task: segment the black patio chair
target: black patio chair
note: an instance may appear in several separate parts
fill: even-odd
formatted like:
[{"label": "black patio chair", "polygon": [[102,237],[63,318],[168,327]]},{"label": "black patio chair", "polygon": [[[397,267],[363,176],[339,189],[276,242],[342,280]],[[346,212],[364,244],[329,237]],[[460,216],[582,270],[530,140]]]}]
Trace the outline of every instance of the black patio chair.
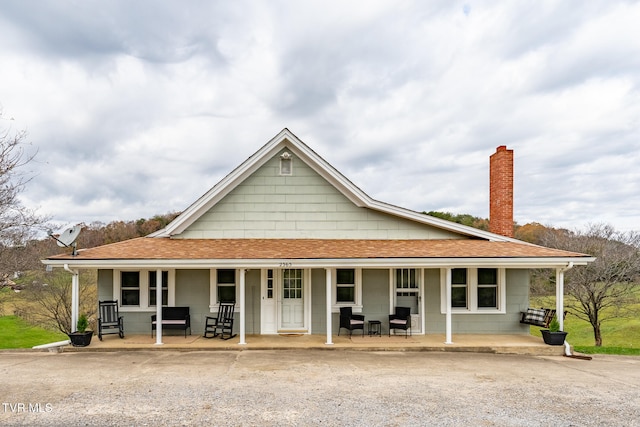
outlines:
[{"label": "black patio chair", "polygon": [[124,337],[124,332],[123,317],[119,316],[118,305],[118,300],[111,300],[109,301],[99,301],[98,335],[99,338],[102,342],[102,336],[109,334],[118,334],[122,340]]},{"label": "black patio chair", "polygon": [[361,329],[364,338],[364,315],[352,314],[352,307],[340,307],[340,325],[338,333],[338,337],[340,334],[340,329],[344,328],[350,331],[350,337],[352,336],[353,330]]},{"label": "black patio chair", "polygon": [[[235,304],[234,302],[220,302],[217,317],[206,316],[204,338],[211,338],[219,336],[222,339],[227,340],[236,336],[238,334],[233,334],[233,328]],[[207,335],[211,333],[211,337]]]},{"label": "black patio chair", "polygon": [[398,329],[405,331],[405,337],[407,337],[407,332],[411,335],[411,329],[410,307],[395,307],[395,313],[390,315],[389,316],[389,335],[390,337],[392,328],[394,331]]}]

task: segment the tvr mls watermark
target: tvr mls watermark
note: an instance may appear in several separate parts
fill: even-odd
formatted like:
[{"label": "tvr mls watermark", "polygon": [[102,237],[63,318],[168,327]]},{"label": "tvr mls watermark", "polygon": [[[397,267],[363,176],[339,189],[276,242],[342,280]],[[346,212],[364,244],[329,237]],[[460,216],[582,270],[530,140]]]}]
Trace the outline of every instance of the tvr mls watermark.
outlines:
[{"label": "tvr mls watermark", "polygon": [[15,403],[3,402],[2,404],[2,408],[5,413],[47,413],[53,411],[53,407],[51,403],[25,403],[19,402]]}]

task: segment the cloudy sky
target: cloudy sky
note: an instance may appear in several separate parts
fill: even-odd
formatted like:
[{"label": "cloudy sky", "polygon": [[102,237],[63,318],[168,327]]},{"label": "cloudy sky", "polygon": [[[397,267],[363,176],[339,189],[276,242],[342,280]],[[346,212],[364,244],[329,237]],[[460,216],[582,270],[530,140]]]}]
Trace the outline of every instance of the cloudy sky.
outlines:
[{"label": "cloudy sky", "polygon": [[606,222],[621,230],[640,230],[640,3],[629,1],[325,1],[22,1],[0,0],[0,129],[27,130],[27,149],[38,150],[36,161],[28,165],[33,178],[21,196],[24,204],[62,224],[135,219],[182,210],[286,127],[373,198],[418,211],[438,210],[488,217],[488,158],[500,144],[515,150],[515,219],[519,224],[534,222],[577,229],[589,223]]}]

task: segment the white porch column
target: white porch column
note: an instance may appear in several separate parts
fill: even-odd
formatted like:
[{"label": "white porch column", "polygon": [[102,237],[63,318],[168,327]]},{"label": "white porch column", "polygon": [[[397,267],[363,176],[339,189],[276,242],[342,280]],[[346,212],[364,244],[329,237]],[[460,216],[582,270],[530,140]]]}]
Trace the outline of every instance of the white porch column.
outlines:
[{"label": "white porch column", "polygon": [[563,321],[564,321],[562,313],[563,313],[563,305],[564,283],[564,272],[562,268],[557,268],[556,271],[556,317],[558,320],[560,326],[560,330],[563,330]]},{"label": "white porch column", "polygon": [[245,277],[246,269],[240,269],[240,284],[240,300],[239,304],[240,312],[240,332],[239,345],[246,345],[245,336],[245,322],[246,318],[245,295]]},{"label": "white porch column", "polygon": [[72,274],[72,286],[71,317],[70,332],[74,332],[77,331],[77,323],[79,315],[79,276],[77,270],[73,270],[69,268],[68,264],[64,264],[64,269]]},{"label": "white porch column", "polygon": [[445,297],[446,301],[446,309],[445,340],[445,344],[453,344],[452,337],[452,308],[451,304],[452,284],[452,272],[451,268],[446,268],[445,278],[445,282],[446,293]]},{"label": "white porch column", "polygon": [[156,272],[156,329],[156,345],[163,345],[162,338],[163,333],[162,324],[162,270],[158,269]]},{"label": "white porch column", "polygon": [[328,268],[325,269],[326,275],[326,322],[327,336],[326,345],[332,345],[332,299],[332,269]]}]

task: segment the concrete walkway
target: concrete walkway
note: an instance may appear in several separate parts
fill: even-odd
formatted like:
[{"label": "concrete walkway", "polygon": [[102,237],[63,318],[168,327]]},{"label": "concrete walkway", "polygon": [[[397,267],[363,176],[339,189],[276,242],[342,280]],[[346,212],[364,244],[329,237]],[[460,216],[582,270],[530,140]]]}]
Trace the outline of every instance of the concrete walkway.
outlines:
[{"label": "concrete walkway", "polygon": [[246,335],[246,344],[240,345],[238,336],[228,340],[217,338],[205,338],[200,335],[172,335],[163,335],[163,345],[156,345],[156,338],[149,335],[127,335],[122,340],[116,335],[103,336],[103,342],[94,336],[90,345],[82,348],[66,346],[63,351],[97,351],[158,350],[164,349],[189,351],[214,350],[263,350],[308,349],[341,350],[392,351],[474,352],[479,353],[514,354],[550,356],[564,354],[564,346],[551,346],[544,344],[541,338],[528,335],[453,335],[453,344],[444,344],[445,338],[444,334],[414,335],[406,338],[402,336],[369,336],[355,335],[351,338],[347,335],[333,336],[331,345],[325,344],[327,335],[305,335],[301,334],[281,335]]}]

